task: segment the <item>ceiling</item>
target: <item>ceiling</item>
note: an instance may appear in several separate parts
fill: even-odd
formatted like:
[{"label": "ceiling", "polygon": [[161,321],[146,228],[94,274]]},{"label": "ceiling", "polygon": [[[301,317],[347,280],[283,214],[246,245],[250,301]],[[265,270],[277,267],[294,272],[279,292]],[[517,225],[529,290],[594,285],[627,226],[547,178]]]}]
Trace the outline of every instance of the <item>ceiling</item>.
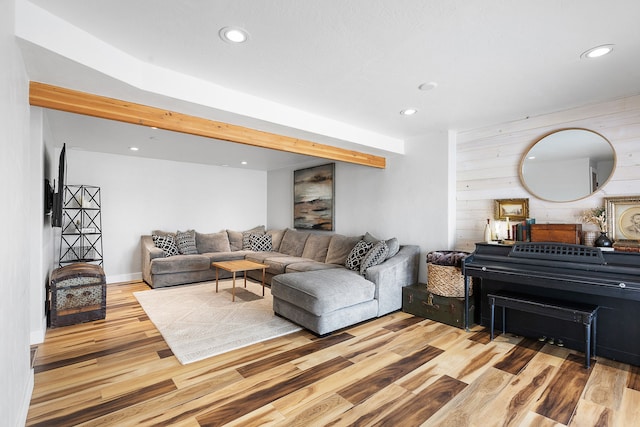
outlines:
[{"label": "ceiling", "polygon": [[[314,2],[294,0],[139,1],[31,0],[29,8],[18,8],[16,29],[30,79],[188,113],[341,146],[375,154],[394,155],[402,151],[380,143],[370,147],[366,140],[403,141],[436,132],[477,128],[640,93],[640,3],[636,0],[551,0],[529,1],[486,0],[479,2],[460,0],[328,0]],[[144,148],[133,155],[232,165],[246,158],[252,168],[267,170],[310,162],[312,158],[225,143],[57,112],[47,112],[47,122],[56,139],[82,149],[120,153],[134,144]],[[83,61],[82,45],[71,39],[75,52],[65,51],[65,44],[37,37],[39,12],[46,11],[73,30],[83,32],[155,70],[169,71],[253,97],[257,105],[264,100],[271,102],[269,112],[258,113],[251,102],[229,109],[183,97],[178,92],[159,94],[119,77],[126,72],[98,62],[100,58]],[[237,46],[222,41],[217,34],[225,26],[242,26],[250,35],[248,42]],[[614,44],[614,53],[598,59],[581,59],[581,52],[602,44]],[[425,82],[437,82],[437,88],[425,91],[417,88]],[[414,116],[403,116],[398,113],[407,107],[419,110]]]}]

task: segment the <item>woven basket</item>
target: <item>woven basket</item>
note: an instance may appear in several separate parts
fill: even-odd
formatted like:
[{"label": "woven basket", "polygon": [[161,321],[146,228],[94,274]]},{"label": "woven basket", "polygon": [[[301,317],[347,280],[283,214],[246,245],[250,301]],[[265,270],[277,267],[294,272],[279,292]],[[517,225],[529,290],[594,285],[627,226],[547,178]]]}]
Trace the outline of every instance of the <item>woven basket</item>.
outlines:
[{"label": "woven basket", "polygon": [[[428,278],[427,289],[428,291],[437,295],[448,297],[464,297],[464,276],[463,276],[460,268],[453,266],[446,266],[428,263]],[[469,290],[469,295],[472,295],[473,288],[470,285]]]}]

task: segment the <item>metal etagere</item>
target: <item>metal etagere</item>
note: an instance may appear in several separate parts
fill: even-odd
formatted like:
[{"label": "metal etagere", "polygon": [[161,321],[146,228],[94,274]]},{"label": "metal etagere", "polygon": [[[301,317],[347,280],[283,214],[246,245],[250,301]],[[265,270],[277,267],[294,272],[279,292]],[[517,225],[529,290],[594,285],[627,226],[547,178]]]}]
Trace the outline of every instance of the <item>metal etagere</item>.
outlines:
[{"label": "metal etagere", "polygon": [[78,262],[85,262],[102,266],[103,260],[101,210],[100,187],[85,185],[66,185],[64,190],[61,240],[59,262],[59,267]]}]

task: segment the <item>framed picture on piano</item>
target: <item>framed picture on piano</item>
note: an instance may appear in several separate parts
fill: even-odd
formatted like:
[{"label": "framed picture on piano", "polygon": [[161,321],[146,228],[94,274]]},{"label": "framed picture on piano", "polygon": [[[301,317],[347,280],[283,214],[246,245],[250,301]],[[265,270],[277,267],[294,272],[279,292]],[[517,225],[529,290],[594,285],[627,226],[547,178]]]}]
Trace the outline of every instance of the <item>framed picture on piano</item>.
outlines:
[{"label": "framed picture on piano", "polygon": [[496,220],[502,220],[521,221],[526,220],[529,216],[529,198],[524,198],[520,199],[495,199],[495,211],[494,215]]},{"label": "framed picture on piano", "polygon": [[605,198],[605,205],[607,225],[609,237],[616,242],[624,241],[633,242],[640,242],[640,195],[634,196],[609,197]]}]

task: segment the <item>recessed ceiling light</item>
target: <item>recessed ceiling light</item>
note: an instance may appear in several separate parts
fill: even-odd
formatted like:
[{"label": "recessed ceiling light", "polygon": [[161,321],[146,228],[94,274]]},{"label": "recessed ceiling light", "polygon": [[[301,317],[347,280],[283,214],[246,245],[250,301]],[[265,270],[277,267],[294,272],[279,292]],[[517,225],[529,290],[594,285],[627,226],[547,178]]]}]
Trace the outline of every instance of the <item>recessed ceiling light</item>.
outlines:
[{"label": "recessed ceiling light", "polygon": [[132,146],[133,147],[129,147],[130,151],[138,151],[139,149],[138,147]]},{"label": "recessed ceiling light", "polygon": [[418,86],[419,90],[423,91],[427,91],[435,89],[438,85],[436,82],[427,82],[429,83],[424,83]]},{"label": "recessed ceiling light", "polygon": [[413,115],[417,113],[417,109],[409,108],[410,109],[405,109],[401,111],[400,112],[401,115],[409,116]]},{"label": "recessed ceiling light", "polygon": [[581,58],[586,58],[591,59],[601,57],[610,53],[613,51],[613,44],[606,44],[608,45],[603,45],[592,48],[586,51],[581,54]]},{"label": "recessed ceiling light", "polygon": [[242,161],[241,164],[243,165],[247,165],[247,161]]},{"label": "recessed ceiling light", "polygon": [[249,35],[246,30],[238,27],[223,27],[219,32],[219,37],[224,41],[230,43],[243,43],[248,39]]}]

